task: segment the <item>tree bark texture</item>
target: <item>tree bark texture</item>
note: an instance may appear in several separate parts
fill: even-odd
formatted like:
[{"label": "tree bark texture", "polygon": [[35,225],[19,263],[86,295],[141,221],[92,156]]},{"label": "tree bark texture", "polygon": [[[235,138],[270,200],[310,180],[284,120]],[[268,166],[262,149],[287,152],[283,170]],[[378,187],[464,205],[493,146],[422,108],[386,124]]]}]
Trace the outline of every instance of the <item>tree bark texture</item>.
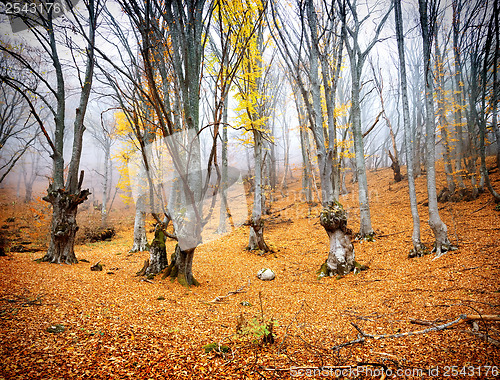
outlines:
[{"label": "tree bark texture", "polygon": [[408,92],[404,46],[403,26],[401,6],[401,0],[395,0],[395,14],[396,32],[400,69],[402,102],[403,106],[403,119],[406,157],[407,161],[407,172],[409,192],[410,204],[413,222],[412,243],[413,247],[409,254],[412,256],[420,256],[425,252],[425,248],[421,241],[420,226],[420,219],[418,211],[418,207],[415,183],[414,162],[414,147],[413,136],[410,124],[410,117],[408,97]]},{"label": "tree bark texture", "polygon": [[159,273],[168,266],[168,261],[166,253],[166,248],[165,244],[166,238],[161,228],[157,226],[155,229],[155,235],[150,247],[150,252],[149,265],[145,271],[145,275],[155,275]]},{"label": "tree bark texture", "polygon": [[362,238],[373,234],[374,233],[371,222],[371,218],[368,194],[368,187],[364,154],[364,150],[363,135],[361,129],[360,91],[360,72],[358,72],[358,64],[351,60],[352,88],[352,102],[351,113],[355,153],[356,171],[358,182],[358,196],[360,212],[360,229],[359,234]]},{"label": "tree bark texture", "polygon": [[433,99],[433,80],[431,66],[431,42],[433,31],[429,29],[429,25],[427,3],[425,0],[419,0],[419,8],[422,34],[425,69],[425,94],[426,116],[426,151],[426,163],[427,185],[428,198],[429,224],[434,234],[435,239],[434,248],[437,258],[449,249],[450,245],[447,232],[447,227],[440,218],[437,199],[435,160],[435,136],[436,132],[435,123],[435,117]]},{"label": "tree bark texture", "polygon": [[195,248],[191,248],[186,250],[181,250],[180,246],[176,244],[175,252],[171,256],[171,263],[167,268],[163,277],[164,278],[170,277],[173,282],[176,278],[180,284],[186,287],[195,286],[199,286],[199,282],[195,279],[192,273],[192,266],[194,255]]},{"label": "tree bark texture", "polygon": [[86,201],[90,192],[86,189],[73,194],[63,189],[52,190],[49,186],[48,194],[43,199],[51,204],[53,209],[51,227],[51,237],[48,250],[42,260],[47,262],[73,264],[78,262],[74,250],[74,246],[76,234],[79,227],[77,226],[76,219],[78,205]]},{"label": "tree bark texture", "polygon": [[320,270],[320,276],[334,276],[338,275],[342,276],[347,274],[354,269],[355,259],[354,248],[351,242],[351,232],[347,227],[347,214],[340,203],[335,202],[325,207],[324,207],[320,215],[320,222],[329,236],[330,244],[330,248],[328,257],[325,263]]},{"label": "tree bark texture", "polygon": [[135,252],[146,251],[150,248],[147,241],[146,230],[145,225],[146,213],[136,206],[136,211],[134,223],[133,245],[130,252]]},{"label": "tree bark texture", "polygon": [[263,232],[264,228],[264,224],[262,218],[262,199],[263,195],[262,182],[262,139],[261,132],[254,130],[254,145],[255,179],[255,184],[254,199],[251,219],[250,224],[250,228],[249,243],[247,249],[250,250],[256,250],[258,249],[264,252],[268,252],[270,250],[264,240]]}]

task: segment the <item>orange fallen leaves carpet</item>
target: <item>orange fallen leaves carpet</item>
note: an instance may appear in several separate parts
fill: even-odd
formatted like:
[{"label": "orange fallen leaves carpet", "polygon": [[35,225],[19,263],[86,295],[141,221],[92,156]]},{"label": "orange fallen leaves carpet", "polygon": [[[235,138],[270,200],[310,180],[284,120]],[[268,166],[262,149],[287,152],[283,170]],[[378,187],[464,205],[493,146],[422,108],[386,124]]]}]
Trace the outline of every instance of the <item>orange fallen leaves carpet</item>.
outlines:
[{"label": "orange fallen leaves carpet", "polygon": [[[148,256],[147,252],[131,254],[133,210],[115,211],[111,218],[119,233],[112,241],[77,245],[76,257],[89,261],[70,266],[34,262],[44,252],[10,253],[0,259],[0,379],[117,379],[286,378],[296,375],[319,375],[318,368],[333,371],[348,368],[363,368],[369,372],[345,373],[345,377],[385,378],[384,371],[404,371],[405,376],[426,377],[430,369],[438,369],[440,378],[455,371],[464,378],[493,377],[500,374],[493,366],[500,366],[500,323],[493,321],[466,322],[423,334],[384,339],[367,339],[361,343],[352,342],[361,337],[353,324],[369,335],[395,334],[422,330],[452,321],[462,314],[500,315],[500,215],[488,192],[471,202],[440,204],[441,217],[447,225],[450,239],[459,249],[433,261],[434,255],[408,260],[412,225],[406,182],[393,183],[391,169],[384,169],[369,173],[372,222],[377,234],[375,242],[355,242],[356,261],[369,266],[369,270],[340,279],[326,278],[318,280],[316,273],[328,254],[328,238],[318,221],[319,205],[311,209],[299,198],[300,181],[295,180],[284,196],[279,193],[266,222],[265,237],[275,253],[262,256],[245,250],[248,238],[248,226],[243,226],[222,238],[196,248],[193,272],[202,286],[189,289],[159,278],[147,282],[135,275]],[[38,215],[43,203],[30,207],[12,203],[4,192],[0,223],[10,235],[42,245],[46,243],[47,221]],[[262,310],[266,319],[275,318],[276,343],[262,346],[250,335],[235,334],[238,320],[251,321],[253,317],[261,318]],[[431,245],[432,235],[427,223],[425,180],[424,175],[417,180],[423,242]],[[356,189],[350,185],[350,193],[340,199],[349,212],[349,225],[355,232],[359,226]],[[254,276],[264,266],[277,272],[275,281],[262,282]],[[490,172],[494,187],[500,191],[500,176],[497,168]],[[102,272],[90,272],[90,266],[100,260],[104,267]],[[205,352],[204,346],[212,343],[228,349]],[[80,224],[84,225],[92,210],[80,214]],[[242,291],[222,298],[237,289]]]}]

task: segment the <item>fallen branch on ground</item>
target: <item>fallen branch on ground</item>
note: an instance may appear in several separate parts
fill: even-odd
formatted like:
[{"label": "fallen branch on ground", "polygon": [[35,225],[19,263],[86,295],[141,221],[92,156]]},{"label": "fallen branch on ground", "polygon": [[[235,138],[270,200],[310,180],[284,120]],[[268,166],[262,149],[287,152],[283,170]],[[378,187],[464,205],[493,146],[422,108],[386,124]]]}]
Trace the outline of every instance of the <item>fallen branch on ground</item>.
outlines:
[{"label": "fallen branch on ground", "polygon": [[479,320],[486,321],[500,321],[500,315],[468,315],[462,314],[456,319],[447,323],[433,326],[427,329],[416,331],[411,331],[403,333],[394,334],[376,335],[367,334],[360,329],[357,325],[351,322],[351,323],[361,335],[362,337],[367,338],[375,339],[375,340],[391,338],[398,338],[408,336],[423,334],[434,331],[438,331],[443,330],[454,325],[467,321]]},{"label": "fallen branch on ground", "polygon": [[249,282],[245,285],[244,285],[237,289],[238,290],[228,292],[225,296],[218,296],[213,299],[214,300],[203,302],[206,303],[214,303],[221,302],[226,298],[232,295],[240,293],[247,293],[243,289],[250,286],[250,280],[247,281]]},{"label": "fallen branch on ground", "polygon": [[265,371],[280,372],[303,371],[312,370],[328,371],[335,370],[348,370],[354,368],[351,366],[329,366],[325,365],[327,366],[315,367],[305,367],[307,366],[301,367],[279,368],[277,368],[261,367],[261,369]]},{"label": "fallen branch on ground", "polygon": [[381,235],[377,235],[378,238],[391,236],[404,233],[408,231],[409,230],[404,230],[402,231],[397,232]]},{"label": "fallen branch on ground", "polygon": [[468,319],[467,315],[463,314],[456,319],[450,322],[440,325],[431,327],[427,329],[416,331],[411,331],[403,333],[393,334],[375,335],[367,334],[360,329],[355,323],[351,323],[361,335],[362,337],[367,338],[375,339],[375,340],[391,338],[398,338],[408,336],[423,334],[434,331],[438,331],[443,330],[451,326],[462,322]]},{"label": "fallen branch on ground", "polygon": [[333,347],[332,348],[333,351],[336,351],[347,346],[359,343],[363,343],[365,342],[365,338],[359,334],[358,333],[358,338],[352,341],[347,342],[337,345]]},{"label": "fallen branch on ground", "polygon": [[496,346],[500,346],[500,341],[491,337],[491,336],[474,331],[464,330],[459,330],[462,332],[478,337],[483,340]]},{"label": "fallen branch on ground", "polygon": [[471,213],[471,215],[483,209],[489,205],[491,203],[492,199],[489,200],[491,201],[489,201],[481,207],[475,210]]},{"label": "fallen branch on ground", "polygon": [[296,206],[296,204],[294,203],[293,203],[289,204],[289,205],[279,209],[275,210],[271,210],[271,214],[274,214],[282,211],[286,209],[290,208],[294,206]]},{"label": "fallen branch on ground", "polygon": [[[366,339],[374,339],[376,340],[392,338],[398,338],[415,335],[425,334],[434,331],[440,331],[457,324],[467,321],[473,321],[477,320],[488,321],[500,321],[500,315],[478,315],[474,314],[468,315],[463,314],[454,320],[440,325],[436,325],[432,322],[419,320],[410,320],[413,323],[433,326],[426,329],[395,334],[373,335],[365,333],[359,326],[352,322],[350,323],[358,332],[358,338],[352,341],[346,342],[331,348],[335,351],[344,347],[358,343],[364,343]],[[497,346],[500,342],[486,335],[478,333],[474,333],[474,335],[478,336]]]}]

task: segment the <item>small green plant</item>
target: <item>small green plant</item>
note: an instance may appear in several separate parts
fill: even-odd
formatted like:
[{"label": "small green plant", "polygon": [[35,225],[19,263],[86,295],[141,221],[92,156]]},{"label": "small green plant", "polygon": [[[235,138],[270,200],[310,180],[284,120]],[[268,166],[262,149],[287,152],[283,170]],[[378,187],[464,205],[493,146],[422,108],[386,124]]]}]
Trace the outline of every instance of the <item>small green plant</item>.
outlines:
[{"label": "small green plant", "polygon": [[250,320],[246,321],[244,316],[241,313],[237,321],[236,330],[237,333],[244,336],[251,336],[254,344],[259,344],[261,345],[274,343],[276,336],[273,331],[278,325],[277,321],[273,318],[265,318],[263,308],[261,292],[259,292],[259,299],[261,312],[259,317],[255,316]]},{"label": "small green plant", "polygon": [[497,211],[500,211],[500,204],[497,204],[495,207],[496,212]]},{"label": "small green plant", "polygon": [[276,336],[273,332],[273,329],[278,326],[277,321],[272,318],[265,320],[261,318],[253,317],[246,325],[241,327],[239,333],[243,335],[250,335],[253,339],[253,343],[270,344],[274,343]]},{"label": "small green plant", "polygon": [[214,342],[203,346],[205,353],[215,352],[221,354],[226,353],[230,351],[230,348],[226,345],[221,345],[218,343]]}]

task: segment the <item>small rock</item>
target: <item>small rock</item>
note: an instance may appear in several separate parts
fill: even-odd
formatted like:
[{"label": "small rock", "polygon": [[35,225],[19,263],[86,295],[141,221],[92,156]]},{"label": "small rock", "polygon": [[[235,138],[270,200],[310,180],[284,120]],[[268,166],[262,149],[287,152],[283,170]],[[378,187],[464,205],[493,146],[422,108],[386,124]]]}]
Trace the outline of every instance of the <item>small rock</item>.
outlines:
[{"label": "small rock", "polygon": [[263,281],[270,281],[275,279],[275,274],[272,270],[267,268],[262,268],[257,274],[257,278],[258,278]]}]

